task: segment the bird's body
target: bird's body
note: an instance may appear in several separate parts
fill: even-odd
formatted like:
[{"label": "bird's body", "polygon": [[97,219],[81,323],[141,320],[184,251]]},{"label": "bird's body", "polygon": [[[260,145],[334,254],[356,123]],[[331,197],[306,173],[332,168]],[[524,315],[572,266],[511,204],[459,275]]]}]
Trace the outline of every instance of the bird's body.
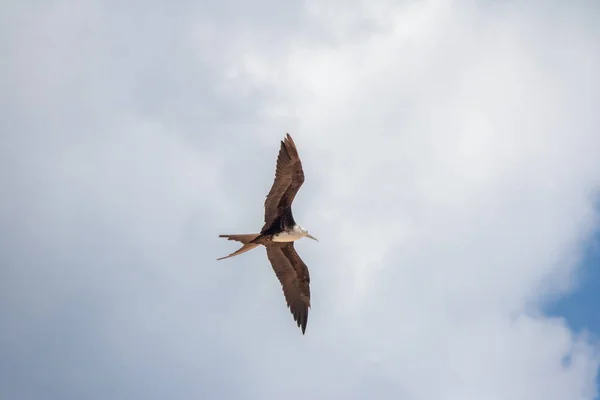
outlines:
[{"label": "bird's body", "polygon": [[292,229],[282,231],[278,233],[272,235],[271,240],[274,242],[292,242],[300,239],[304,237],[304,233],[302,229],[299,225],[295,225]]},{"label": "bird's body", "polygon": [[265,200],[265,223],[259,234],[218,235],[221,237],[241,242],[243,246],[235,252],[218,260],[229,258],[241,254],[261,245],[266,246],[267,256],[282,287],[286,301],[299,327],[305,332],[310,304],[309,273],[308,269],[294,248],[294,241],[306,237],[317,240],[309,234],[307,230],[296,223],[292,214],[291,205],[297,192],[304,182],[304,175],[300,159],[296,148],[291,136],[287,134],[281,145],[277,161],[275,179],[270,191]]}]

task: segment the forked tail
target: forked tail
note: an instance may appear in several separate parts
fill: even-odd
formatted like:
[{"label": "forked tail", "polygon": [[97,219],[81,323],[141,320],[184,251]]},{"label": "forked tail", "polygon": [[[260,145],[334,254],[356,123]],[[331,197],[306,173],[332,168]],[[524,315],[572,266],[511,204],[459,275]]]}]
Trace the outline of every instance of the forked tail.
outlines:
[{"label": "forked tail", "polygon": [[227,256],[216,259],[221,260],[235,256],[246,252],[253,249],[260,245],[256,243],[249,243],[261,234],[234,234],[232,235],[219,235],[219,237],[225,238],[243,243],[243,245],[241,248]]}]

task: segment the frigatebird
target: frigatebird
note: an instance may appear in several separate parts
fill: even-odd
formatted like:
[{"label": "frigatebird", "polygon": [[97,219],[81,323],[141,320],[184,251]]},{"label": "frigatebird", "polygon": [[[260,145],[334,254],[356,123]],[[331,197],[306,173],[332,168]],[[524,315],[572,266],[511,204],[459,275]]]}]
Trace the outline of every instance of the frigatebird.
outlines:
[{"label": "frigatebird", "polygon": [[292,212],[291,205],[299,189],[304,182],[304,173],[297,149],[290,135],[286,132],[286,137],[282,140],[277,160],[274,182],[264,202],[265,213],[264,217],[265,221],[260,233],[252,234],[241,234],[219,235],[219,237],[241,242],[243,246],[232,254],[216,259],[221,260],[244,253],[260,245],[265,245],[268,258],[276,275],[280,282],[288,306],[298,326],[305,333],[310,305],[310,278],[308,268],[294,248],[294,241],[306,237],[318,241],[315,237],[311,236],[306,229],[295,222]]}]

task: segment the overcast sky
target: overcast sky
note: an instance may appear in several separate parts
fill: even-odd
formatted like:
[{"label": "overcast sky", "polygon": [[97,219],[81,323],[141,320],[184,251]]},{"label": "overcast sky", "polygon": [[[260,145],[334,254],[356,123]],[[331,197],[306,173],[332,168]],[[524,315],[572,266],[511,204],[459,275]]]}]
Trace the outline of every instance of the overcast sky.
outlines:
[{"label": "overcast sky", "polygon": [[[0,362],[0,397],[4,399],[341,399],[582,400],[595,398],[600,349],[596,333],[570,329],[565,319],[544,314],[545,303],[576,291],[582,255],[599,225],[597,205],[600,180],[600,5],[593,1],[408,1],[370,0],[282,2],[273,0],[208,2],[8,1],[0,6]],[[292,135],[302,157],[306,178],[294,204],[295,218],[321,241],[302,240],[295,245],[311,272],[312,305],[305,337],[296,327],[263,248],[218,263],[238,245],[218,238],[221,233],[253,233],[263,225],[263,201],[272,183],[279,142],[287,131]]]}]

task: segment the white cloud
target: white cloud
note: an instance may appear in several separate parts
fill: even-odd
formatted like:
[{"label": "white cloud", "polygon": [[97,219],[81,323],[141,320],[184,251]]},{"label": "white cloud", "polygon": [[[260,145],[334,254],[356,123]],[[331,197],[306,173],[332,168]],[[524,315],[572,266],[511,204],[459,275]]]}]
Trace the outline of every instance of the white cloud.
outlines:
[{"label": "white cloud", "polygon": [[[301,8],[263,0],[250,8],[184,3],[168,10],[154,3],[146,8],[114,8],[100,1],[71,12],[68,0],[48,9],[31,8],[20,26],[3,24],[12,61],[0,69],[7,88],[2,107],[0,178],[9,195],[0,208],[0,232],[9,239],[0,245],[0,263],[6,265],[0,323],[13,328],[0,343],[5,360],[12,360],[11,379],[1,386],[9,398],[46,389],[49,379],[58,394],[118,393],[129,396],[286,398],[593,399],[599,362],[597,345],[589,337],[571,332],[563,321],[541,315],[540,306],[547,297],[569,290],[583,242],[598,225],[595,203],[600,177],[597,101],[600,33],[585,5],[537,7],[515,3],[355,1],[342,4],[306,1]],[[311,270],[312,305],[306,337],[297,332],[262,248],[219,264],[214,259],[233,250],[218,234],[257,231],[262,224],[262,204],[272,180],[278,142],[286,131],[292,134],[302,156],[307,179],[295,202],[295,215],[321,242],[298,242],[299,251]]]},{"label": "white cloud", "polygon": [[[354,23],[362,18],[361,12],[325,13],[310,6],[317,20],[338,33],[338,45],[291,46],[285,54],[253,53],[253,67],[245,70],[260,82],[275,76],[284,105],[277,100],[264,105],[266,116],[287,116],[297,124],[295,136],[307,165],[308,183],[320,180],[319,189],[297,202],[304,223],[323,240],[319,247],[301,246],[316,279],[332,279],[332,284],[319,286],[314,303],[312,332],[335,331],[354,340],[357,360],[377,357],[387,375],[417,398],[593,398],[598,359],[559,322],[528,315],[531,303],[538,304],[549,294],[568,289],[582,241],[597,225],[594,201],[600,178],[598,118],[588,107],[600,85],[591,73],[591,66],[599,66],[598,31],[579,23],[576,13],[541,15],[513,4],[482,10],[462,3],[432,2],[401,6],[374,19],[384,25],[393,19],[393,27],[359,39],[352,36]],[[332,328],[323,310],[347,316],[345,323]],[[565,368],[560,361],[573,350],[574,363]],[[276,129],[264,129],[270,141],[277,140]],[[348,351],[344,340],[337,348]],[[564,345],[574,341],[576,350]]]}]

